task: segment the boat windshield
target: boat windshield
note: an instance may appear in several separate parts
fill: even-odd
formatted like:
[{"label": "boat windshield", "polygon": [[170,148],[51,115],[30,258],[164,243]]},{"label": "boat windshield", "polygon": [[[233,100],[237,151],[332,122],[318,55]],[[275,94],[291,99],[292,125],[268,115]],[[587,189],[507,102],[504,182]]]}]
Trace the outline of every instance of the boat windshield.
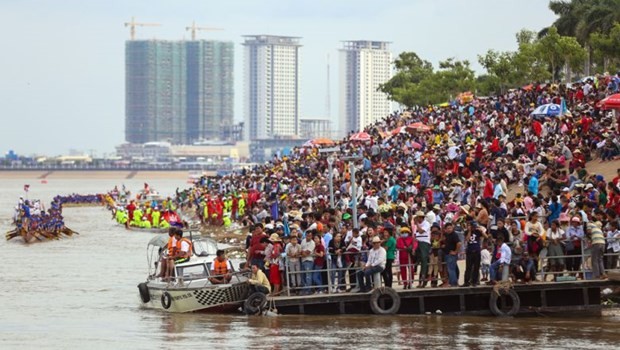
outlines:
[{"label": "boat windshield", "polygon": [[215,256],[217,251],[217,243],[214,241],[210,239],[199,239],[193,241],[194,251],[194,253],[198,256],[207,256],[211,255]]}]

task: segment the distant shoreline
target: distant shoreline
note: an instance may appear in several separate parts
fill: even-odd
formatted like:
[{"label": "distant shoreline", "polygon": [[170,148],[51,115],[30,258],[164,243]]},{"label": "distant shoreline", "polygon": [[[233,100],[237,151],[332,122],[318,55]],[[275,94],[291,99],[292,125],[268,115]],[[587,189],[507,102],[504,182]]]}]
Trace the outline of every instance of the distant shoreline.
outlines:
[{"label": "distant shoreline", "polygon": [[189,171],[185,170],[177,171],[166,170],[156,171],[151,170],[145,171],[121,170],[69,170],[47,171],[36,169],[30,170],[4,170],[0,171],[0,180],[5,179],[43,180],[50,179],[73,179],[77,180],[82,179],[86,180],[97,179],[172,179],[189,180]]}]

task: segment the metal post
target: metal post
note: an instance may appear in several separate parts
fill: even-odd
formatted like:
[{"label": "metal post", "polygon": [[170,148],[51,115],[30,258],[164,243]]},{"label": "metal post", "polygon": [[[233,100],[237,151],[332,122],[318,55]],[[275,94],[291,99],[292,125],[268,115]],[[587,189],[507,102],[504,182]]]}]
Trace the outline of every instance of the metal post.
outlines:
[{"label": "metal post", "polygon": [[327,266],[326,268],[327,272],[327,282],[328,292],[326,293],[330,294],[332,293],[331,272],[331,255],[327,254],[327,258],[325,259]]},{"label": "metal post", "polygon": [[285,276],[287,280],[287,296],[291,297],[290,296],[291,288],[291,284],[289,271],[288,266],[288,260],[285,256],[284,260],[285,268]]},{"label": "metal post", "polygon": [[351,182],[352,195],[353,207],[352,206],[353,214],[354,228],[358,229],[359,227],[357,212],[357,188],[355,176],[355,165],[353,161],[350,161],[349,164],[350,168]]},{"label": "metal post", "polygon": [[585,247],[586,241],[587,240],[579,238],[581,239],[581,266],[582,276],[583,280],[586,280],[586,270],[585,251]]},{"label": "metal post", "polygon": [[329,170],[329,175],[328,173],[329,178],[329,182],[330,200],[330,207],[333,208],[335,207],[334,197],[333,182],[333,166],[334,158],[330,155],[327,159]]}]

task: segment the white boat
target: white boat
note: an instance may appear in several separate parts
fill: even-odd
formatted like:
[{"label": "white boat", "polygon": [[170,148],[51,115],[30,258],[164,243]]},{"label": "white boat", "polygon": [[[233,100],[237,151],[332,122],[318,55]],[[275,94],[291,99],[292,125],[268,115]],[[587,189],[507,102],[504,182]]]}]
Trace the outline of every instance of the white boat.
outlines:
[{"label": "white boat", "polygon": [[250,285],[247,281],[249,272],[233,272],[231,282],[227,284],[212,284],[209,279],[211,275],[211,265],[218,249],[215,240],[203,238],[193,240],[193,254],[188,262],[175,265],[174,274],[170,281],[165,281],[161,278],[157,277],[160,258],[166,251],[168,235],[159,235],[150,241],[147,248],[148,272],[147,281],[138,285],[139,293],[142,302],[145,307],[176,313],[195,312],[228,312],[235,311],[243,304],[250,294]]}]

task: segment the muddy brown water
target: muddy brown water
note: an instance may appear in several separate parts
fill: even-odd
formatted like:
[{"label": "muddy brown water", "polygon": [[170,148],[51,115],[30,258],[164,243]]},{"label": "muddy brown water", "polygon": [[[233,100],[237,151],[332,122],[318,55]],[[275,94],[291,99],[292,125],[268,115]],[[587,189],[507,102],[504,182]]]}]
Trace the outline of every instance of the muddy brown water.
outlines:
[{"label": "muddy brown water", "polygon": [[[146,278],[146,245],[153,234],[126,231],[115,225],[105,208],[66,208],[65,213],[67,225],[81,234],[77,237],[26,246],[17,241],[0,242],[3,272],[0,276],[0,349],[69,349],[87,345],[90,349],[173,349],[187,348],[222,349],[404,349],[433,347],[439,349],[541,349],[616,349],[620,347],[620,313],[611,312],[601,317],[544,317],[510,318],[437,316],[404,316],[382,317],[370,315],[348,316],[297,316],[251,317],[240,315],[170,314],[141,308],[136,285]],[[31,183],[30,198],[40,198],[48,202],[56,194],[100,192],[111,188],[124,180],[66,180],[56,179],[44,184]],[[24,180],[2,180],[0,184],[0,229],[8,230],[13,208],[18,197],[23,194]],[[169,179],[148,182],[166,195],[184,184]],[[124,183],[134,191],[140,188],[146,179],[134,179]]]}]

